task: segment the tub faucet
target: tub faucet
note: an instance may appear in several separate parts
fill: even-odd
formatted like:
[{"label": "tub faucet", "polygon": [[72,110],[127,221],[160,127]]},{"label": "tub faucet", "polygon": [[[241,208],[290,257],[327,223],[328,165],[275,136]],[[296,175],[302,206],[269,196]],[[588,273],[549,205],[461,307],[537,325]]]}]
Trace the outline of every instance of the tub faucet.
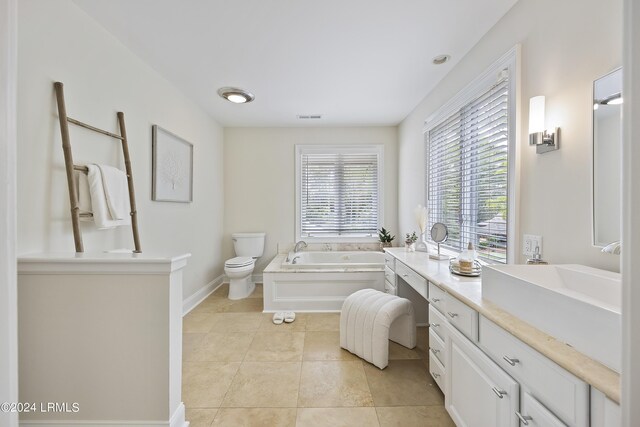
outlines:
[{"label": "tub faucet", "polygon": [[621,243],[620,241],[616,241],[605,246],[601,251],[605,253],[615,254],[616,255],[620,255],[621,251]]},{"label": "tub faucet", "polygon": [[301,240],[296,243],[294,248],[294,252],[298,252],[306,248],[307,247],[307,243],[306,242]]}]

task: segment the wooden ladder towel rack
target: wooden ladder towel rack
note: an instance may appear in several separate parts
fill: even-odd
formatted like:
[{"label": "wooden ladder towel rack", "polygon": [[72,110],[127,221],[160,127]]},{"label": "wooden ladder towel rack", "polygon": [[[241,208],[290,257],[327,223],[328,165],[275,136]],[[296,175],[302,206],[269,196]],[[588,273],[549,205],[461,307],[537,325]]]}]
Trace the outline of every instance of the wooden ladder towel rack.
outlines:
[{"label": "wooden ladder towel rack", "polygon": [[120,135],[115,134],[92,126],[67,116],[64,94],[63,83],[55,81],[54,86],[56,94],[65,163],[71,209],[71,215],[76,252],[85,252],[79,222],[80,217],[92,217],[92,213],[80,213],[78,203],[78,195],[75,180],[74,171],[88,172],[88,167],[74,164],[69,133],[69,123],[85,128],[121,141],[123,153],[129,193],[131,223],[135,248],[134,253],[142,253],[138,231],[137,215],[131,163],[130,158],[123,112],[116,112],[120,130]]}]

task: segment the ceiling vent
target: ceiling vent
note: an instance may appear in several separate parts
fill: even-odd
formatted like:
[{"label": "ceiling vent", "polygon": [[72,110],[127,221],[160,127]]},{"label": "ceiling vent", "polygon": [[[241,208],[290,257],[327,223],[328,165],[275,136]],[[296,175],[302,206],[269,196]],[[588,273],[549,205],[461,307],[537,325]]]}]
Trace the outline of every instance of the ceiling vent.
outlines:
[{"label": "ceiling vent", "polygon": [[300,119],[321,119],[322,117],[322,115],[318,114],[314,114],[310,115],[297,115],[297,118]]}]

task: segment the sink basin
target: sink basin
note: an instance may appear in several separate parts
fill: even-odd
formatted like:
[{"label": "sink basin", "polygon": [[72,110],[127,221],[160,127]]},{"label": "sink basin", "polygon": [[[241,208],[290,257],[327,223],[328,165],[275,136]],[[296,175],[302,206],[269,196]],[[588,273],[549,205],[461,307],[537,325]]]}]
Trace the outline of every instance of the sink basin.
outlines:
[{"label": "sink basin", "polygon": [[621,357],[621,278],[620,274],[580,265],[500,265],[483,267],[482,280],[483,298],[493,302],[501,308],[616,371],[620,373]]}]

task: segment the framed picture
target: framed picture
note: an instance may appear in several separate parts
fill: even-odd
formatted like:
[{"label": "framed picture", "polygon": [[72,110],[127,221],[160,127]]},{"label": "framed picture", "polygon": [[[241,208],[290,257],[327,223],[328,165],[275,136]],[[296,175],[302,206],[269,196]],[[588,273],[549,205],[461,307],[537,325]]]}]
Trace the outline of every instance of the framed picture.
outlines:
[{"label": "framed picture", "polygon": [[152,201],[181,202],[192,202],[193,194],[193,145],[181,138],[156,125],[152,125]]}]

